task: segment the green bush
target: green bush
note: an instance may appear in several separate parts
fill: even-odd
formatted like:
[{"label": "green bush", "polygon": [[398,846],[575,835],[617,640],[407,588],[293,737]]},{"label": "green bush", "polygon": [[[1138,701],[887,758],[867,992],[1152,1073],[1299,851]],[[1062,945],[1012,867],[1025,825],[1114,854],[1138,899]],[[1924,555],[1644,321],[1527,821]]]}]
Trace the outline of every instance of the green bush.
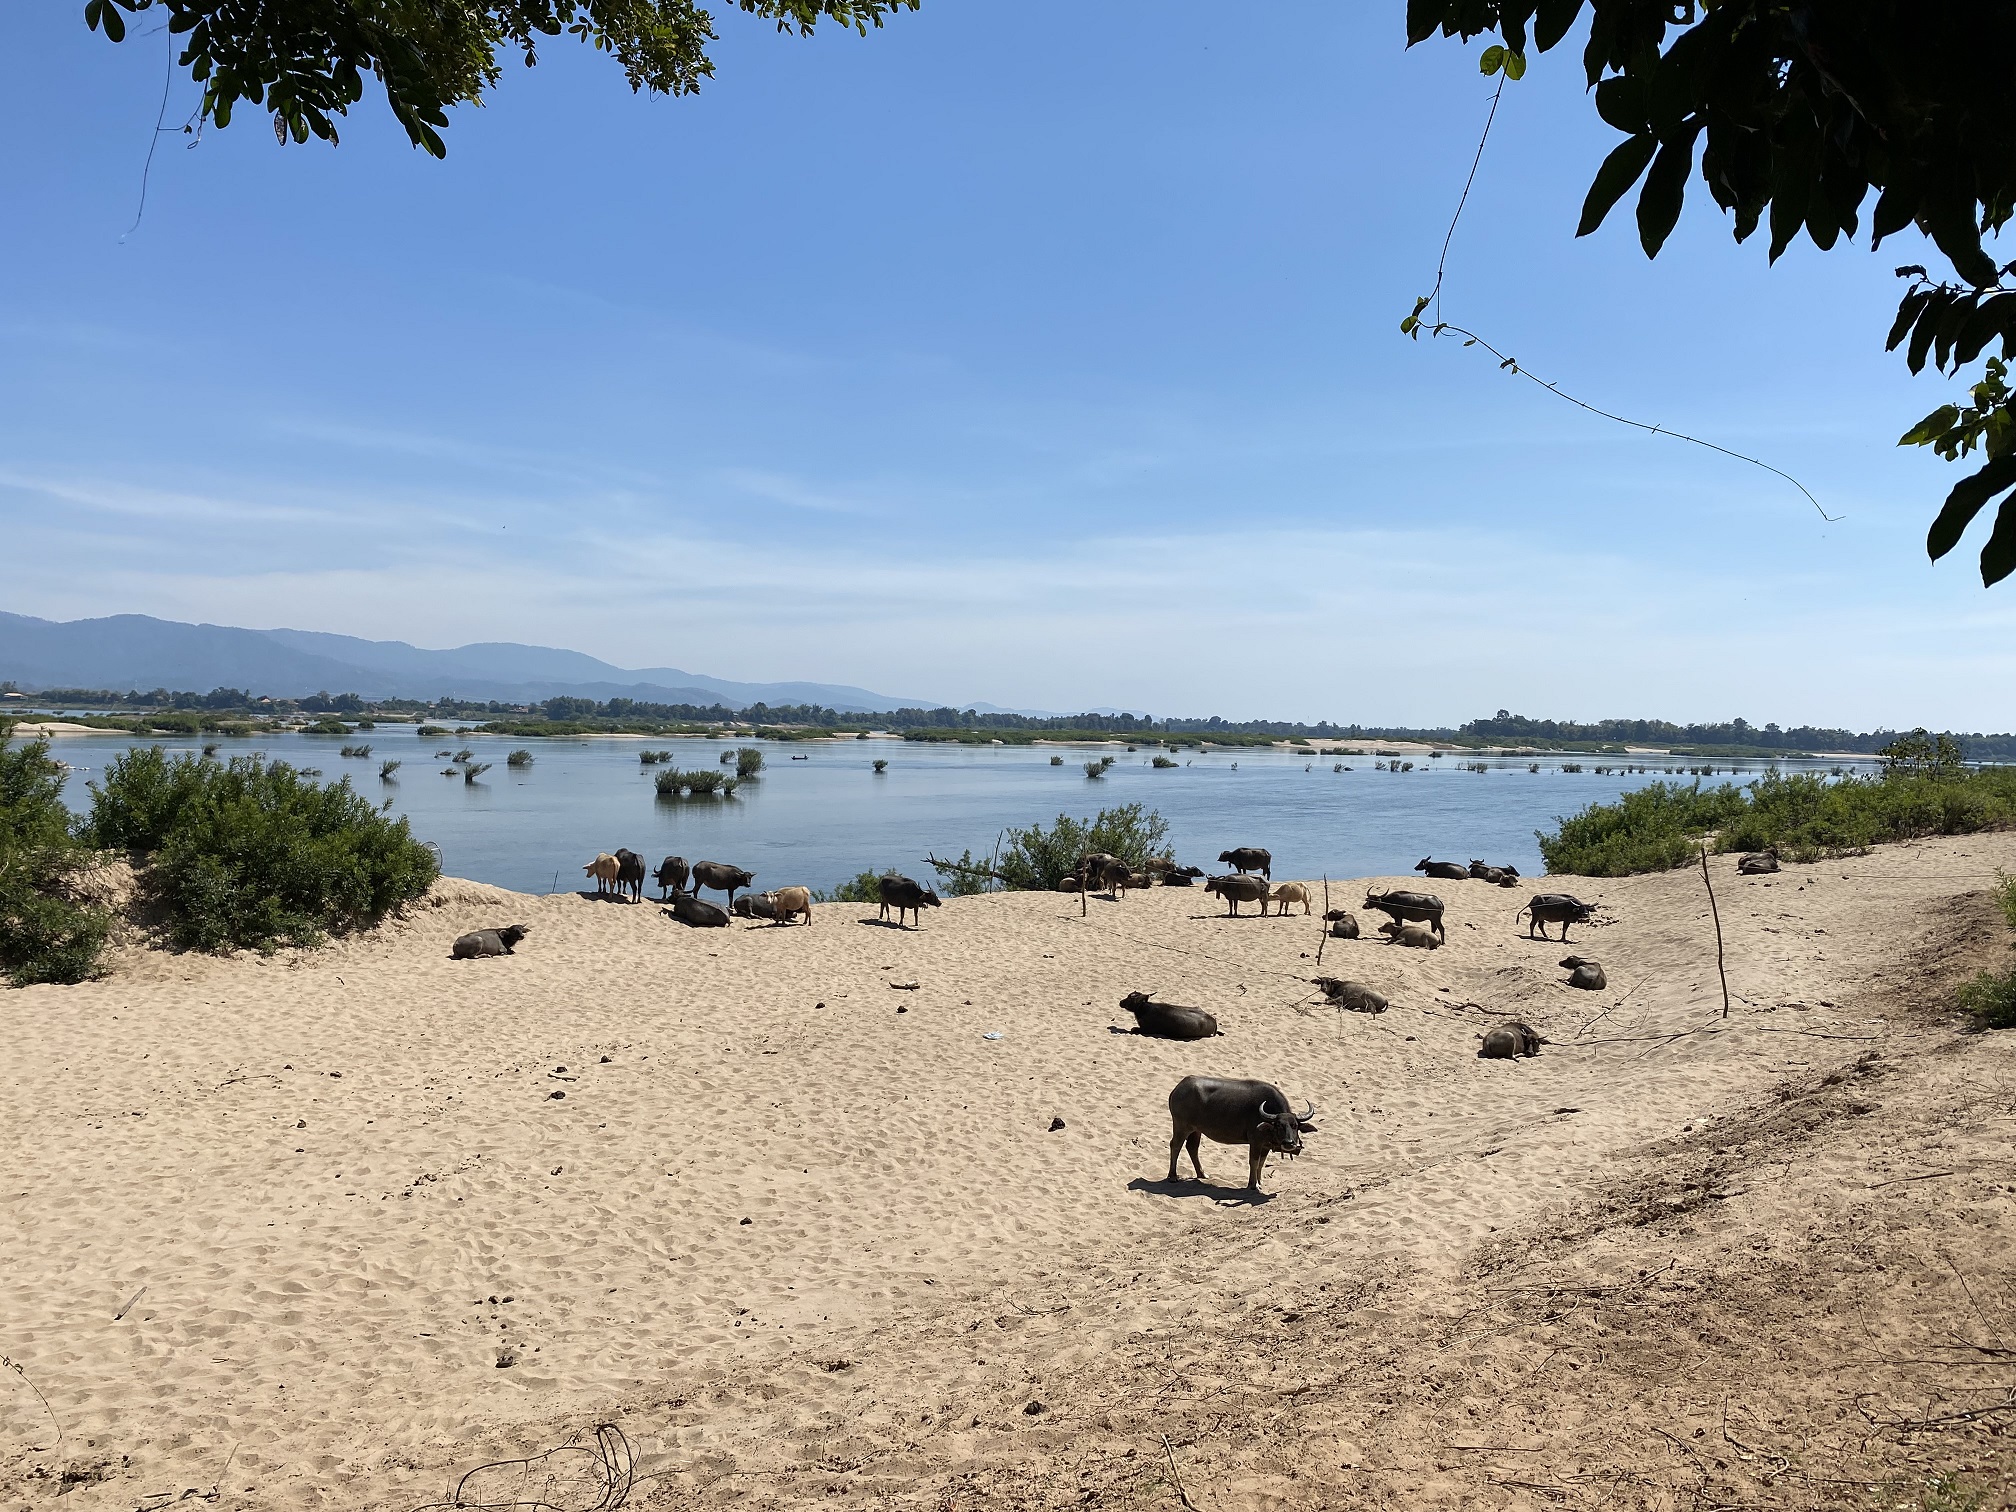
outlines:
[{"label": "green bush", "polygon": [[1958,998],[1961,1009],[1980,1029],[2016,1029],[2016,972],[1997,973],[1983,972],[1959,989]]},{"label": "green bush", "polygon": [[533,754],[528,750],[522,748],[511,751],[507,757],[507,767],[514,768],[522,768],[531,766],[534,762]]},{"label": "green bush", "polygon": [[1092,820],[1078,820],[1062,814],[1048,831],[1042,825],[1007,829],[996,866],[1005,887],[1011,890],[1054,890],[1066,876],[1076,871],[1085,854],[1106,852],[1126,861],[1134,870],[1144,870],[1150,858],[1169,859],[1167,819],[1137,803],[1100,810]]},{"label": "green bush", "polygon": [[429,724],[421,724],[415,733],[421,738],[433,738],[442,736],[449,733],[445,727]]},{"label": "green bush", "polygon": [[73,835],[69,815],[60,798],[66,775],[63,765],[50,757],[46,740],[0,748],[0,967],[15,985],[79,982],[94,974],[112,919],[104,910],[78,904],[62,894],[61,886],[68,874],[89,860]]},{"label": "green bush", "polygon": [[764,766],[765,756],[761,748],[753,747],[738,747],[734,753],[734,757],[737,777],[747,779],[758,775]]},{"label": "green bush", "polygon": [[985,869],[986,865],[985,858],[976,862],[969,848],[964,850],[956,863],[941,863],[934,866],[937,876],[937,888],[949,897],[964,897],[980,895],[993,891],[1001,885],[998,880],[987,875]]},{"label": "green bush", "polygon": [[2012,929],[2016,929],[2016,877],[1998,869],[1996,886],[1993,893],[1997,905]]},{"label": "green bush", "polygon": [[670,769],[657,774],[654,780],[657,793],[665,797],[674,797],[683,793],[700,796],[718,793],[731,797],[739,784],[739,779],[717,770],[698,769],[692,770]]},{"label": "green bush", "polygon": [[340,720],[332,717],[323,717],[303,726],[303,732],[308,734],[331,735],[349,735],[352,729]]},{"label": "green bush", "polygon": [[375,925],[396,907],[424,893],[439,872],[433,854],[412,838],[406,819],[393,819],[352,791],[347,778],[324,788],[285,764],[238,756],[224,766],[150,748],[130,751],[109,766],[85,827],[87,839],[150,864],[148,885],[161,906],[168,937],[180,948],[215,950],[318,943],[326,934]]},{"label": "green bush", "polygon": [[853,903],[880,902],[879,886],[880,874],[872,870],[862,872],[830,889],[815,889],[811,891],[812,901],[826,903]]},{"label": "green bush", "polygon": [[1592,804],[1572,817],[1560,819],[1555,835],[1538,834],[1539,846],[1549,872],[1588,876],[1615,876],[1672,869],[1695,857],[1699,838],[1743,814],[1745,795],[1731,784],[1704,791],[1698,782],[1690,787],[1656,781],[1624,795],[1615,804]]}]

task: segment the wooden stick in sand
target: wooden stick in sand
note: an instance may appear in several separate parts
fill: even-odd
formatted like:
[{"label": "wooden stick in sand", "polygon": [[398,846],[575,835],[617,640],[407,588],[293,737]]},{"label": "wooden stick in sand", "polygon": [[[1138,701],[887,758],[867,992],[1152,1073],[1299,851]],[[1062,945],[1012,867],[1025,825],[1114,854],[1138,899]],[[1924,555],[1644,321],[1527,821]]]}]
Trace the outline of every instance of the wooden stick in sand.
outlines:
[{"label": "wooden stick in sand", "polygon": [[1705,886],[1708,893],[1717,941],[1717,961],[1723,1001],[1722,1016],[1725,1020],[1729,1016],[1730,1006],[1729,990],[1727,985],[1723,938],[1719,920],[1719,913],[1712,887],[1705,842],[1700,844],[1700,857]]}]

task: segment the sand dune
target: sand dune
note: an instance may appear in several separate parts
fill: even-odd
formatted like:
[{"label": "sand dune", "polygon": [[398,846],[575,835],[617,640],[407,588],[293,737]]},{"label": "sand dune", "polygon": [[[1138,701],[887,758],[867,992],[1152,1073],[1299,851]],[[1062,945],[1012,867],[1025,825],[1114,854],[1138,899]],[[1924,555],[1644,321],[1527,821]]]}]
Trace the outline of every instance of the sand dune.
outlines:
[{"label": "sand dune", "polygon": [[[1453,1277],[1504,1236],[1616,1178],[1620,1159],[1883,1041],[1908,1005],[1867,985],[1926,932],[1928,912],[2016,865],[2016,838],[1993,836],[1912,846],[1751,880],[1715,862],[1735,1010],[1723,1021],[1712,926],[1698,873],[1560,884],[1606,907],[1569,947],[1527,939],[1511,917],[1528,892],[1447,882],[1449,947],[1430,953],[1330,940],[1320,970],[1367,981],[1395,1004],[1381,1017],[1338,1014],[1313,993],[1319,920],[1230,917],[1200,890],[1159,889],[1114,902],[1032,894],[950,901],[910,931],[878,924],[873,906],[821,905],[814,926],[685,930],[652,906],[524,896],[450,880],[402,922],[319,951],[223,960],[126,950],[103,982],[0,993],[9,1055],[0,1108],[9,1160],[0,1349],[21,1371],[0,1390],[0,1489],[25,1506],[154,1507],[192,1487],[226,1506],[417,1507],[490,1453],[520,1452],[619,1411],[647,1474],[635,1504],[700,1495],[728,1473],[766,1475],[757,1502],[784,1500],[808,1468],[880,1455],[871,1500],[981,1453],[965,1436],[1015,1432],[1024,1455],[1058,1455],[1115,1437],[1092,1412],[1064,1421],[1044,1398],[1148,1337],[1193,1335],[1290,1293],[1315,1308],[1399,1274]],[[1165,1186],[1168,1088],[1190,1071],[1263,1076],[1320,1106],[1306,1156],[1269,1164],[1267,1201],[1247,1200],[1242,1150],[1206,1146],[1211,1183]],[[1139,988],[1216,1012],[1224,1037],[1181,1045],[1129,1035],[1118,998]],[[1477,1035],[1517,1015],[1551,1042],[1532,1062],[1478,1061]],[[533,930],[514,958],[449,961],[456,933],[516,921]],[[1608,992],[1572,992],[1555,964],[1569,949],[1604,961]],[[1213,1483],[1218,1507],[1286,1504],[1228,1477]],[[1225,1361],[1227,1382],[1268,1379],[1266,1355]],[[1339,903],[1362,900],[1359,882],[1329,884]]]}]

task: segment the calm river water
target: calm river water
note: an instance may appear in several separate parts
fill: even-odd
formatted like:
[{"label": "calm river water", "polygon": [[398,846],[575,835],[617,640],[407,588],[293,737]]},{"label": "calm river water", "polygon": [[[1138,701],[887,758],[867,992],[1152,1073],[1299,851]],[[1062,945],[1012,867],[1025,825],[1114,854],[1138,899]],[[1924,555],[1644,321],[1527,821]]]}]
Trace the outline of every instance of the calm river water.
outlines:
[{"label": "calm river water", "polygon": [[[1412,772],[1377,771],[1374,755],[1309,759],[1276,751],[1182,752],[1178,769],[1152,769],[1145,749],[926,745],[885,740],[761,744],[768,764],[732,798],[659,799],[639,749],[670,749],[677,767],[717,769],[724,742],[706,740],[554,739],[533,742],[473,734],[418,740],[413,726],[384,725],[346,739],[293,733],[218,740],[220,757],[256,751],[351,782],[360,792],[410,818],[415,835],[439,845],[446,873],[532,893],[580,887],[585,860],[624,845],[656,862],[665,854],[730,861],[756,872],[760,886],[829,886],[863,871],[893,868],[930,882],[925,854],[989,853],[1002,829],[1137,801],[1167,817],[1178,860],[1215,870],[1218,852],[1242,844],[1271,848],[1277,878],[1405,874],[1421,856],[1510,862],[1530,876],[1543,870],[1533,833],[1593,802],[1609,801],[1695,758],[1666,758],[1642,775],[1588,770],[1623,758],[1578,756],[1583,772],[1562,772],[1564,758],[1488,760],[1483,774],[1458,767],[1469,755],[1429,759],[1415,752]],[[65,796],[74,809],[89,807],[87,784],[133,739],[74,735],[56,739],[54,752],[74,768]],[[452,745],[494,765],[473,785],[444,775],[436,751]],[[1714,780],[1750,780],[1770,763],[1721,761]],[[1088,780],[1083,761],[1106,751],[1117,759],[1106,777]],[[531,767],[507,768],[506,754],[521,745],[535,752]],[[389,756],[404,762],[392,783],[379,781],[379,763]],[[367,741],[370,759],[343,759],[339,747]],[[203,741],[157,739],[170,752],[199,750]]]}]

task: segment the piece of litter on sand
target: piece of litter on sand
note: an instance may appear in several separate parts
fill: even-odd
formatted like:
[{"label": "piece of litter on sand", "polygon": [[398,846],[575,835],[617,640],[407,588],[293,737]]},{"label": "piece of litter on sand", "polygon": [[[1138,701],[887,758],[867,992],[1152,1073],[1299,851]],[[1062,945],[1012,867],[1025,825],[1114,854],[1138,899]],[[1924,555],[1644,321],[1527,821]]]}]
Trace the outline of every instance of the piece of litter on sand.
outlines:
[{"label": "piece of litter on sand", "polygon": [[987,1031],[983,1033],[982,1038],[991,1041],[997,1041],[1004,1038],[1003,1032],[997,1031]]},{"label": "piece of litter on sand", "polygon": [[914,980],[902,982],[893,982],[889,984],[892,989],[910,991],[919,990],[921,984]]}]

